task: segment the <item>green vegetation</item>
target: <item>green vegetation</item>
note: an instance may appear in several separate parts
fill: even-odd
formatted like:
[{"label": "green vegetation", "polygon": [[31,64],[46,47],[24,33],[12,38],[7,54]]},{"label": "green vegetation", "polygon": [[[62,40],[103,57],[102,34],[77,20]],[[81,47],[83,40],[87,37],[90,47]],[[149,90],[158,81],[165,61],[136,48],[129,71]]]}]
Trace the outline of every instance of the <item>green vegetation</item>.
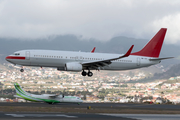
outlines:
[{"label": "green vegetation", "polygon": [[1,95],[0,93],[0,98],[8,98],[13,99],[16,98],[12,95]]}]

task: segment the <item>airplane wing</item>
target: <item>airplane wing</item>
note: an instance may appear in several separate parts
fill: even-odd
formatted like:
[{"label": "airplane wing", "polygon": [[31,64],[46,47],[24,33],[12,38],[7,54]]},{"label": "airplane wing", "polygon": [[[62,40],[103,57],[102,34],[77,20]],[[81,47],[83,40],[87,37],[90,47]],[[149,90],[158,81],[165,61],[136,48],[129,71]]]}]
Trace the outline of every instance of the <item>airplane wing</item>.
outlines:
[{"label": "airplane wing", "polygon": [[60,95],[49,95],[50,98],[55,98],[59,96]]},{"label": "airplane wing", "polygon": [[17,96],[19,95],[14,95],[14,97],[19,98],[23,98],[19,96]]},{"label": "airplane wing", "polygon": [[50,98],[53,99],[57,97],[65,98],[64,97],[64,93],[63,95],[59,96],[61,95],[49,95]]},{"label": "airplane wing", "polygon": [[111,61],[124,58],[124,57],[128,57],[131,53],[132,49],[133,49],[134,45],[132,45],[129,50],[128,50],[126,54],[123,55],[116,58],[106,59],[107,60],[94,61],[90,62],[92,61],[88,62],[84,62],[83,61],[82,66],[86,68],[90,68],[97,69],[99,67],[103,67],[108,65],[112,63]]}]

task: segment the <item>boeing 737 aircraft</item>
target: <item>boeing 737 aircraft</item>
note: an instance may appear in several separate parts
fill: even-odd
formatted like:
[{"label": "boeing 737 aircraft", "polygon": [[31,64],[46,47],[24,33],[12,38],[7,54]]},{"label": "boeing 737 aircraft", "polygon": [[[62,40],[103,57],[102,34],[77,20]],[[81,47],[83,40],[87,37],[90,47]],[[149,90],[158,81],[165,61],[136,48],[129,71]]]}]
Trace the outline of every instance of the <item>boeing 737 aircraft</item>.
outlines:
[{"label": "boeing 737 aircraft", "polygon": [[16,95],[13,96],[16,97],[22,98],[29,101],[38,102],[45,102],[50,104],[59,103],[75,103],[79,104],[83,102],[79,97],[71,96],[58,95],[52,94],[47,94],[37,95],[29,93],[28,93],[22,89],[20,85],[17,83],[14,84],[16,91]]},{"label": "boeing 737 aircraft", "polygon": [[[12,54],[6,57],[6,60],[11,63],[15,65],[19,65],[21,66],[21,70],[19,71],[23,72],[24,71],[23,66],[27,66],[48,67],[53,67],[58,69],[56,70],[65,71],[73,71],[77,72],[82,71],[82,76],[86,76],[87,74],[90,78],[93,74],[90,70],[127,70],[139,68],[146,67],[160,63],[162,59],[169,59],[173,57],[163,58],[159,58],[159,56],[164,39],[167,29],[165,28],[161,28],[157,34],[147,43],[143,49],[137,52],[133,53],[131,53],[132,50],[134,45],[132,45],[126,54],[94,53],[95,48],[90,52],[78,52],[66,51],[44,50],[23,50],[15,52]],[[88,69],[88,72],[84,71]]]}]

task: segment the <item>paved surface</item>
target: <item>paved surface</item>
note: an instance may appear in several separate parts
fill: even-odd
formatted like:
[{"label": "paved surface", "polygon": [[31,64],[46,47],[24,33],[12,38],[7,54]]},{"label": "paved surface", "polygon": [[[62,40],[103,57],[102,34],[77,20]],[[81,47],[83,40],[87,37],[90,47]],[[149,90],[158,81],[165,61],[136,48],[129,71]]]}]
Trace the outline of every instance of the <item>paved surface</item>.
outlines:
[{"label": "paved surface", "polygon": [[0,119],[3,120],[11,119],[16,120],[16,119],[19,120],[24,119],[22,120],[26,119],[41,120],[45,119],[58,120],[62,120],[60,119],[67,120],[65,119],[69,120],[71,119],[86,120],[93,120],[91,119],[96,120],[96,119],[101,120],[107,120],[111,119],[116,120],[136,120],[136,119],[124,117],[118,116],[109,115],[93,114],[71,114],[55,113],[5,113],[1,112],[0,115]]},{"label": "paved surface", "polygon": [[168,114],[103,114],[101,115],[111,116],[122,117],[126,118],[130,118],[140,120],[180,120],[180,114],[176,115]]},{"label": "paved surface", "polygon": [[[134,114],[103,114],[96,114],[76,113],[50,113],[28,112],[27,113],[23,112],[0,112],[0,120],[12,120],[10,119],[17,120],[31,119],[36,120],[42,120],[46,119],[57,120],[61,119],[66,120],[72,119],[85,120],[83,119],[89,120],[93,119],[104,120],[114,119],[121,120],[170,120],[168,119],[175,120],[180,120],[180,114]],[[147,109],[158,110],[180,110],[180,105],[166,105],[146,104],[132,104],[124,103],[126,104],[118,103],[82,103],[81,105],[73,104],[56,104],[52,105],[45,103],[9,103],[3,102],[5,103],[0,103],[0,106],[15,106],[32,107],[54,107],[67,108],[71,107],[76,108],[87,108],[85,107],[90,106],[93,108],[118,108],[116,109],[122,108],[139,109],[143,109],[149,110]]]},{"label": "paved surface", "polygon": [[102,120],[107,120],[111,119],[116,120],[178,120],[180,119],[180,115],[155,114],[78,114],[76,113],[72,114],[54,113],[6,113],[0,112],[0,119],[3,120],[12,120],[10,119],[17,120],[27,119],[40,120],[46,119],[57,120],[62,120],[60,119],[67,120],[73,119],[84,120],[93,120],[91,119],[97,120],[95,119]]},{"label": "paved surface", "polygon": [[162,104],[164,105],[154,104],[141,104],[125,103],[83,103],[79,105],[75,104],[53,104],[53,105],[45,103],[12,103],[4,102],[0,102],[0,106],[23,106],[44,107],[72,107],[85,108],[83,107],[91,106],[93,108],[112,108],[110,107],[117,108],[124,108],[141,109],[155,109],[172,110],[180,110],[180,105],[168,105]]}]

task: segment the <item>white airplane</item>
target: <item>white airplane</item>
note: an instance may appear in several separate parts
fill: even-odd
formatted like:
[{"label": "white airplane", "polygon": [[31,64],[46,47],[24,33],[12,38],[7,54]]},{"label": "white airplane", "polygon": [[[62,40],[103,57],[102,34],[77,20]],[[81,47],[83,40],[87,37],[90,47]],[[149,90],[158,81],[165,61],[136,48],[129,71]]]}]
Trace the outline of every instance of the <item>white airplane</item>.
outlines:
[{"label": "white airplane", "polygon": [[23,90],[19,84],[18,83],[14,83],[15,88],[16,92],[16,96],[15,94],[14,97],[22,98],[29,101],[38,102],[45,102],[50,104],[59,103],[75,103],[79,104],[83,102],[81,99],[81,98],[74,96],[66,96],[62,95],[48,94],[37,95],[29,93]]},{"label": "white airplane", "polygon": [[[166,32],[167,28],[161,28],[157,34],[149,41],[143,49],[137,52],[133,53],[131,53],[132,50],[134,45],[132,45],[126,54],[121,54],[99,53],[94,53],[95,48],[90,52],[77,52],[67,51],[45,50],[23,50],[15,52],[12,54],[6,57],[6,60],[11,63],[15,65],[19,65],[21,66],[21,70],[19,71],[23,72],[24,71],[23,66],[27,66],[48,67],[53,67],[58,69],[56,70],[65,71],[73,71],[77,72],[82,71],[82,76],[86,76],[87,74],[90,78],[93,74],[90,70],[127,70],[134,69],[151,66],[152,65],[160,63],[162,59],[169,59],[174,57],[160,58],[159,57],[159,56],[164,39]],[[84,71],[88,69],[88,72]]]}]

